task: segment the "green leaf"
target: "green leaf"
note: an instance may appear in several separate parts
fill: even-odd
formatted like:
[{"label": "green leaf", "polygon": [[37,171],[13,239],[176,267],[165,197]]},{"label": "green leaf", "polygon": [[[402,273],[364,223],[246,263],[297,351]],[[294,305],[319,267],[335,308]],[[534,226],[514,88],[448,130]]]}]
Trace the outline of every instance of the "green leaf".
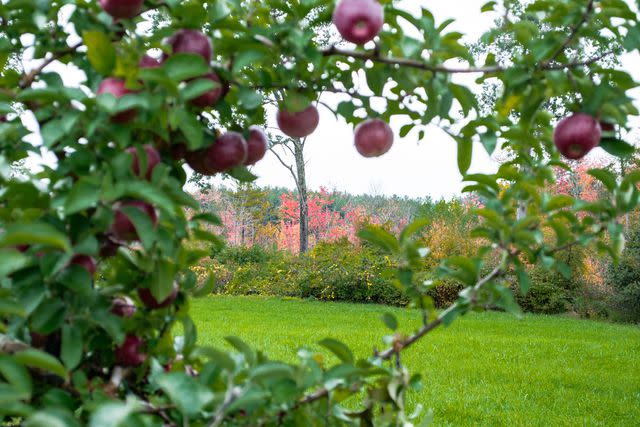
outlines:
[{"label": "green leaf", "polygon": [[148,251],[151,249],[156,240],[155,227],[151,219],[146,213],[135,207],[125,207],[120,208],[120,211],[126,215],[133,224],[144,249]]},{"label": "green leaf", "polygon": [[249,365],[253,365],[256,361],[256,357],[255,353],[248,344],[247,344],[239,338],[234,336],[226,336],[225,340],[230,344],[237,350],[241,352],[245,357],[245,359]]},{"label": "green leaf", "polygon": [[73,414],[67,410],[59,408],[47,408],[47,409],[37,412],[29,417],[24,424],[25,427],[80,427],[80,423]]},{"label": "green leaf", "polygon": [[195,379],[183,373],[169,373],[160,376],[157,380],[158,385],[182,413],[189,417],[197,415],[208,405],[214,400],[214,394],[203,385]]},{"label": "green leaf", "polygon": [[381,317],[385,325],[390,329],[394,331],[398,329],[398,323],[397,319],[393,314],[389,313],[384,313]]},{"label": "green leaf", "polygon": [[170,261],[165,259],[156,263],[154,274],[152,276],[149,287],[152,294],[157,301],[164,301],[172,292],[174,288],[174,282],[177,271],[176,265]]},{"label": "green leaf", "polygon": [[600,181],[609,191],[613,191],[617,187],[616,176],[611,172],[607,170],[603,169],[592,169],[588,171],[588,174],[594,177]]},{"label": "green leaf", "polygon": [[600,147],[610,154],[617,157],[624,158],[631,156],[635,153],[635,147],[621,140],[613,138],[603,138],[600,143]]},{"label": "green leaf", "polygon": [[393,235],[379,226],[373,225],[367,225],[358,231],[358,237],[363,240],[365,240],[384,250],[389,253],[393,253],[399,251],[399,243]]},{"label": "green leaf", "polygon": [[53,356],[45,352],[34,349],[27,349],[14,354],[14,359],[19,363],[30,368],[34,368],[43,370],[59,376],[60,377],[66,380],[68,379],[68,374],[63,365]]},{"label": "green leaf", "polygon": [[263,99],[262,95],[259,92],[244,86],[240,88],[239,95],[239,101],[241,105],[245,108],[249,110],[253,110],[257,108],[262,105]]},{"label": "green leaf", "polygon": [[399,238],[400,242],[404,243],[405,242],[416,234],[420,232],[425,228],[431,224],[431,219],[424,217],[426,218],[418,218],[406,226],[402,231]]},{"label": "green leaf", "polygon": [[473,147],[473,143],[469,140],[458,139],[458,154],[457,158],[459,171],[464,176],[467,172],[471,165]]},{"label": "green leaf", "polygon": [[77,324],[65,324],[62,329],[61,352],[61,359],[68,370],[70,371],[76,368],[82,359],[83,349],[82,333]]},{"label": "green leaf", "polygon": [[226,171],[227,174],[241,182],[251,182],[255,181],[258,177],[249,171],[246,166],[239,166]]},{"label": "green leaf", "polygon": [[0,249],[0,277],[6,276],[25,267],[30,262],[30,258],[16,250],[10,249]]},{"label": "green leaf", "polygon": [[116,64],[116,51],[111,41],[107,35],[98,31],[87,31],[83,33],[83,41],[87,48],[87,57],[94,69],[104,76],[110,76]]},{"label": "green leaf", "polygon": [[0,355],[0,375],[20,393],[22,399],[29,399],[31,395],[33,386],[31,377],[27,369],[22,365],[18,363],[12,358],[6,355]]},{"label": "green leaf", "polygon": [[94,206],[100,200],[100,187],[94,184],[85,178],[82,178],[75,183],[65,201],[65,211],[67,215],[70,215],[84,210]]},{"label": "green leaf", "polygon": [[134,398],[129,398],[126,403],[118,401],[111,401],[100,405],[95,411],[90,418],[89,427],[122,427],[126,425],[125,423],[129,417],[141,409],[141,405],[136,402]]},{"label": "green leaf", "polygon": [[71,251],[71,245],[67,236],[49,224],[38,222],[33,223],[21,223],[8,226],[4,233],[0,238],[0,247],[6,246],[27,245],[39,244],[61,249],[67,251]]},{"label": "green leaf", "polygon": [[493,154],[497,146],[497,134],[493,131],[490,130],[485,133],[480,134],[480,139],[482,144],[489,155]]},{"label": "green leaf", "polygon": [[193,78],[200,77],[208,73],[210,70],[203,57],[199,55],[187,53],[179,53],[172,55],[163,63],[162,68],[172,80],[178,82],[187,80]]},{"label": "green leaf", "polygon": [[214,81],[208,78],[201,78],[190,82],[181,90],[181,95],[183,99],[188,101],[197,98],[205,93],[220,87],[220,83]]},{"label": "green leaf", "polygon": [[337,340],[329,338],[326,338],[318,342],[318,344],[326,348],[336,355],[342,362],[354,364],[354,358],[353,354],[347,345]]},{"label": "green leaf", "polygon": [[465,86],[450,83],[449,88],[454,97],[458,100],[463,110],[464,115],[467,116],[472,109],[476,109],[477,105],[477,101],[475,96],[471,90]]},{"label": "green leaf", "polygon": [[46,335],[51,333],[58,329],[63,323],[67,308],[61,299],[45,300],[39,305],[32,315],[31,321],[34,329],[38,332]]}]

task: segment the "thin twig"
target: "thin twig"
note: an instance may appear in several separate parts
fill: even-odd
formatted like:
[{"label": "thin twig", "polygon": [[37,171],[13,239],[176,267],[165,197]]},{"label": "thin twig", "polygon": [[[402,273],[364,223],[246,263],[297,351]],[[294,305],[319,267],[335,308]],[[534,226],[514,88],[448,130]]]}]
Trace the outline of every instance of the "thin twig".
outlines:
[{"label": "thin twig", "polygon": [[[325,56],[341,56],[350,57],[366,61],[369,60],[375,62],[406,67],[419,69],[436,73],[455,74],[477,73],[484,74],[493,74],[506,71],[512,68],[522,68],[516,66],[512,67],[494,66],[457,68],[431,64],[418,60],[403,58],[377,56],[370,52],[340,49],[333,46],[320,52]],[[555,64],[543,63],[537,68],[543,70],[555,70],[580,67],[594,63],[615,52],[609,51],[602,54],[583,61],[572,61],[567,63]]]},{"label": "thin twig", "polygon": [[586,8],[579,22],[574,25],[571,29],[569,36],[565,40],[563,44],[559,47],[549,59],[543,62],[543,66],[548,65],[564,52],[567,47],[571,44],[577,35],[582,26],[586,23],[590,15],[594,8],[594,0],[589,0]]},{"label": "thin twig", "polygon": [[19,86],[24,89],[30,86],[39,74],[49,65],[63,56],[75,52],[80,46],[84,45],[82,41],[75,44],[68,48],[54,53],[48,58],[43,61],[41,65],[35,68],[30,72],[24,76]]}]

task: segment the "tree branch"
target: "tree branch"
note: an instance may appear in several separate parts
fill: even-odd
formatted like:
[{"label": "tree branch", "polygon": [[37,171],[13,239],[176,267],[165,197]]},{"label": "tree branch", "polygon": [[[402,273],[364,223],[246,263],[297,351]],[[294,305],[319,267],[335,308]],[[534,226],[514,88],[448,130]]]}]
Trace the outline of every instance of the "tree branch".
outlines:
[{"label": "tree branch", "polygon": [[[430,64],[423,61],[405,58],[389,57],[380,56],[370,52],[340,49],[333,46],[320,52],[326,57],[333,56],[343,56],[358,59],[365,61],[369,60],[375,62],[430,71],[434,73],[457,74],[473,73],[492,74],[506,71],[513,67],[493,66],[456,68]],[[571,68],[576,68],[582,66],[589,65],[600,60],[609,55],[613,54],[613,50],[583,61],[574,61],[567,63],[555,64],[541,63],[538,69],[543,70],[555,70]]]},{"label": "tree branch", "polygon": [[572,43],[580,29],[587,21],[590,15],[594,8],[594,0],[589,0],[586,9],[581,17],[580,21],[573,26],[569,35],[565,40],[563,44],[559,47],[549,59],[543,62],[543,66],[548,65],[564,52],[567,47]]},{"label": "tree branch", "polygon": [[65,55],[75,52],[79,47],[83,45],[82,41],[73,45],[66,49],[53,53],[49,58],[45,59],[41,65],[35,68],[23,77],[20,83],[20,87],[24,89],[31,86],[31,85],[39,74],[49,65],[53,62]]}]

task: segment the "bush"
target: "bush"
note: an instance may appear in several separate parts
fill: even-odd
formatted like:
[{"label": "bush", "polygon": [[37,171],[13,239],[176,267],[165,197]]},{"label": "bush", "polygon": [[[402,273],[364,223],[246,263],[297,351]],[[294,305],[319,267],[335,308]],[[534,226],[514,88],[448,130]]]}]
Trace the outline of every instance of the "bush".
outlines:
[{"label": "bush", "polygon": [[514,294],[516,301],[525,312],[541,313],[546,314],[556,314],[566,312],[571,308],[570,301],[565,291],[554,283],[545,281],[533,282],[531,287],[527,293],[523,294],[519,289],[515,289]]},{"label": "bush", "polygon": [[228,279],[223,283],[219,283],[221,293],[237,295],[271,295],[363,303],[374,303],[394,305],[404,305],[407,301],[393,284],[392,280],[382,273],[391,266],[391,261],[375,250],[365,246],[356,246],[344,239],[336,242],[321,242],[307,254],[300,256],[295,256],[283,251],[268,251],[252,248],[229,248],[214,257],[214,270],[227,272],[220,275]]},{"label": "bush", "polygon": [[620,261],[618,265],[612,264],[607,272],[607,284],[613,288],[615,292],[612,298],[613,309],[614,311],[613,315],[615,319],[634,322],[640,322],[640,227],[637,226],[627,234],[627,244]]}]

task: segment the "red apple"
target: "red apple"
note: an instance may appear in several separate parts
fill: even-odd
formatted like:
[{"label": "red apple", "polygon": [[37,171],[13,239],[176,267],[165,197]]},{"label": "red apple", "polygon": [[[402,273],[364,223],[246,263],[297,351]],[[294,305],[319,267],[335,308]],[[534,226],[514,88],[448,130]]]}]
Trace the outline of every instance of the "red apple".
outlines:
[{"label": "red apple", "polygon": [[218,75],[215,72],[211,72],[201,78],[207,79],[211,80],[217,84],[217,86],[194,99],[190,100],[192,104],[198,107],[203,108],[209,107],[214,105],[222,98],[223,90],[223,86],[221,81]]},{"label": "red apple", "polygon": [[95,259],[91,257],[86,255],[77,254],[72,257],[68,265],[77,265],[84,268],[92,276],[94,276],[97,270]]},{"label": "red apple", "polygon": [[112,239],[111,236],[105,236],[101,243],[99,255],[103,258],[107,258],[112,257],[116,255],[118,250],[121,245],[117,242]]},{"label": "red apple", "polygon": [[116,361],[121,365],[132,367],[141,365],[145,361],[147,356],[140,350],[144,343],[143,339],[137,336],[131,335],[127,335],[122,345],[115,350]]},{"label": "red apple", "polygon": [[219,137],[206,151],[205,159],[203,164],[210,174],[227,171],[232,168],[243,165],[247,157],[247,143],[242,135],[236,132],[227,132]]},{"label": "red apple", "polygon": [[133,316],[136,312],[136,308],[134,302],[130,298],[126,297],[118,297],[114,299],[112,304],[111,311],[116,316],[129,318]]},{"label": "red apple", "polygon": [[144,0],[98,0],[103,10],[116,19],[129,19],[138,16],[142,11]]},{"label": "red apple", "polygon": [[137,208],[146,214],[150,219],[154,226],[156,225],[158,220],[155,208],[151,205],[142,201],[132,200],[130,201],[119,202],[115,207],[115,217],[111,227],[111,232],[118,240],[125,241],[135,241],[139,240],[139,236],[132,221],[129,218],[121,209],[127,207]]},{"label": "red apple", "polygon": [[145,179],[151,180],[152,174],[155,167],[159,164],[161,160],[160,155],[156,149],[148,144],[143,146],[143,148],[146,154],[146,170],[144,174],[141,174],[140,168],[142,163],[138,155],[138,151],[135,147],[131,147],[126,150],[126,152],[131,154],[133,158],[132,169],[134,175],[139,176],[143,176],[147,178]]},{"label": "red apple", "polygon": [[257,126],[253,126],[249,128],[249,136],[247,140],[247,157],[244,164],[247,165],[252,165],[256,163],[264,157],[268,148],[268,143],[267,138],[263,130]]},{"label": "red apple", "polygon": [[160,61],[154,58],[149,55],[145,54],[141,59],[139,63],[139,68],[157,68],[161,66],[162,65]]},{"label": "red apple", "polygon": [[40,349],[44,349],[47,344],[48,339],[48,335],[45,335],[34,332],[30,332],[31,342],[31,347]]},{"label": "red apple", "polygon": [[169,306],[176,300],[178,293],[178,285],[174,283],[172,292],[166,299],[159,303],[148,288],[138,288],[138,295],[140,299],[144,304],[148,308],[153,310],[158,309],[165,308]]},{"label": "red apple", "polygon": [[382,28],[384,23],[384,11],[382,6],[375,0],[340,0],[333,13],[333,22],[344,39],[358,45],[362,45],[372,40],[378,35]]},{"label": "red apple", "polygon": [[277,118],[278,125],[282,132],[293,138],[302,138],[307,136],[314,132],[319,123],[319,113],[316,107],[311,105],[304,110],[299,112],[291,113],[283,109],[283,110],[278,111]]},{"label": "red apple", "polygon": [[191,29],[181,29],[172,35],[167,41],[172,47],[172,53],[188,53],[200,55],[204,58],[207,64],[210,63],[212,55],[212,47],[210,39],[200,31]]},{"label": "red apple", "polygon": [[576,113],[560,121],[555,128],[553,137],[555,145],[562,155],[570,159],[576,160],[583,157],[600,143],[602,133],[600,123],[595,118],[588,114],[582,113]]},{"label": "red apple", "polygon": [[186,145],[181,143],[177,143],[179,144],[172,144],[169,149],[170,154],[172,158],[173,159],[177,161],[184,159],[186,156],[188,151]]},{"label": "red apple", "polygon": [[355,147],[360,154],[365,157],[377,157],[382,155],[389,151],[394,141],[394,135],[389,125],[381,119],[369,119],[359,124],[355,130]]},{"label": "red apple", "polygon": [[[101,82],[97,92],[98,95],[105,93],[109,93],[113,95],[117,98],[121,98],[125,95],[130,94],[134,92],[126,88],[124,80],[113,78],[107,78]],[[136,109],[132,109],[123,111],[112,116],[112,121],[116,123],[125,123],[129,122],[135,118],[137,114]]]},{"label": "red apple", "polygon": [[211,175],[215,173],[211,171],[207,168],[205,162],[207,154],[207,149],[202,149],[200,150],[192,151],[188,151],[185,156],[186,161],[189,166],[195,171],[203,175]]}]

